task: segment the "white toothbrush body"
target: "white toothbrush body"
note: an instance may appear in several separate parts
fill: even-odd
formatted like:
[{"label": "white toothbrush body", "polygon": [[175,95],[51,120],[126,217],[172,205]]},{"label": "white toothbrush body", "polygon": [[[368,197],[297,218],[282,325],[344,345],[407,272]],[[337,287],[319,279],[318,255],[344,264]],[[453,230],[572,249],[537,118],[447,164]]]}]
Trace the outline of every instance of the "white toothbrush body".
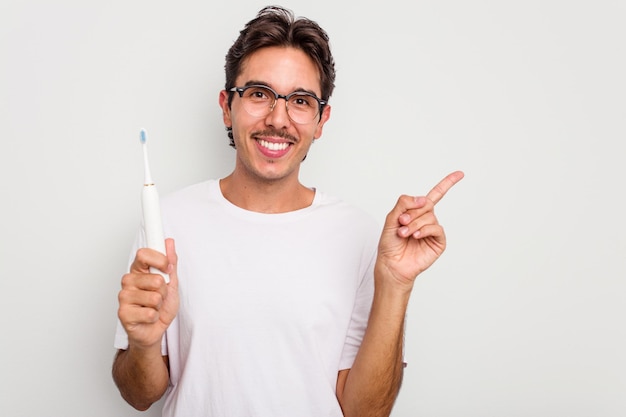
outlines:
[{"label": "white toothbrush body", "polygon": [[[142,203],[144,226],[147,247],[166,255],[165,242],[161,217],[160,202],[156,186],[151,178],[148,160],[147,149],[147,133],[143,128],[141,131],[141,141],[143,149],[145,176],[144,185],[142,191]],[[150,268],[151,273],[162,275],[166,283],[169,283],[169,276],[155,268]]]}]

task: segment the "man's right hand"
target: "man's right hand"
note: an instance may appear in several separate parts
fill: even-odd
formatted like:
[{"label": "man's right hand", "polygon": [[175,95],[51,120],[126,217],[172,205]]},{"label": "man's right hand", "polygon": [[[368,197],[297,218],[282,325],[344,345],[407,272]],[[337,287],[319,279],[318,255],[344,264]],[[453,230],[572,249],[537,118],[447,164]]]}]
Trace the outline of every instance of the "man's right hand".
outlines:
[{"label": "man's right hand", "polygon": [[[118,316],[129,338],[129,345],[141,349],[150,349],[160,346],[163,335],[177,314],[179,305],[177,266],[177,257],[173,239],[166,239],[166,255],[150,249],[139,249],[128,273],[122,277],[122,288],[118,295],[119,303]],[[170,281],[167,285],[162,276],[150,273],[150,266],[170,275]]]}]

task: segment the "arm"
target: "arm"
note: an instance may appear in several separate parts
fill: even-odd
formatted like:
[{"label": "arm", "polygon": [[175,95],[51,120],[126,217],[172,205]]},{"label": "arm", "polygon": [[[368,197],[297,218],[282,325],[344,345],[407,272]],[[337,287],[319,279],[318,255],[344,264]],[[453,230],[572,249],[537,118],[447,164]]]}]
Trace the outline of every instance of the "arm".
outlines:
[{"label": "arm", "polygon": [[[122,289],[119,294],[119,305],[118,316],[128,336],[129,345],[127,350],[120,350],[115,357],[112,371],[114,380],[123,398],[131,405],[139,410],[146,410],[165,393],[169,383],[168,357],[161,355],[161,341],[165,332],[177,314],[179,301],[178,296],[176,265],[177,261],[173,239],[166,240],[167,256],[149,249],[139,249],[128,274],[122,278]],[[161,275],[150,274],[150,266],[170,274],[170,283],[166,284]]]},{"label": "arm", "polygon": [[430,266],[444,251],[446,244],[445,234],[434,214],[434,206],[454,184],[464,177],[460,171],[449,175],[424,197],[402,196],[386,219],[380,241],[374,273],[375,291],[368,325],[360,348],[352,368],[338,373],[337,396],[346,417],[378,417],[389,416],[401,385],[403,373],[403,356],[404,322],[410,296],[416,277]]},{"label": "arm", "polygon": [[399,391],[403,376],[403,358],[404,318],[408,301],[408,295],[385,293],[387,291],[376,288],[367,329],[356,359],[351,369],[340,371],[338,378],[337,395],[345,416],[380,417],[389,415]]},{"label": "arm", "polygon": [[161,356],[160,347],[155,351],[144,351],[129,346],[129,350],[119,350],[115,358],[113,366],[113,378],[124,400],[138,410],[143,411],[147,410],[154,402],[158,401],[165,392],[169,383],[168,356]]}]

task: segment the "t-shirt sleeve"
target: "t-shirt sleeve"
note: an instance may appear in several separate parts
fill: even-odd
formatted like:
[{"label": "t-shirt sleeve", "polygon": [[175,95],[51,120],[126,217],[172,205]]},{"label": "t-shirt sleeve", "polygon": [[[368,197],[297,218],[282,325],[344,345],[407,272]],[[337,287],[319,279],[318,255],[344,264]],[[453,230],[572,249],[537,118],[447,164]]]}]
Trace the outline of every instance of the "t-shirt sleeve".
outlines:
[{"label": "t-shirt sleeve", "polygon": [[357,292],[350,322],[339,365],[339,370],[347,369],[351,368],[353,364],[363,339],[367,325],[371,308],[374,290],[374,284],[373,273],[375,261],[375,254],[371,258]]}]

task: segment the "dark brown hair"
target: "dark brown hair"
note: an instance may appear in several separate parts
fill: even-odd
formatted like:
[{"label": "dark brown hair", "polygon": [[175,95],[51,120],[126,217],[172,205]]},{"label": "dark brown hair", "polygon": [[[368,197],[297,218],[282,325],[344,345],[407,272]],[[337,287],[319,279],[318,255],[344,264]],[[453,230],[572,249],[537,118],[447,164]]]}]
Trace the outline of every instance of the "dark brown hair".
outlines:
[{"label": "dark brown hair", "polygon": [[[301,17],[295,18],[292,11],[278,6],[269,6],[262,9],[253,20],[248,22],[226,55],[225,72],[226,77],[225,86],[226,91],[235,86],[235,80],[242,70],[245,59],[261,48],[276,46],[296,48],[306,53],[312,60],[316,66],[320,75],[321,99],[327,101],[334,90],[335,70],[334,60],[330,48],[328,35],[317,23],[309,19]],[[231,130],[229,132],[232,147],[234,145]],[[229,97],[229,107],[233,98],[233,92]]]}]

